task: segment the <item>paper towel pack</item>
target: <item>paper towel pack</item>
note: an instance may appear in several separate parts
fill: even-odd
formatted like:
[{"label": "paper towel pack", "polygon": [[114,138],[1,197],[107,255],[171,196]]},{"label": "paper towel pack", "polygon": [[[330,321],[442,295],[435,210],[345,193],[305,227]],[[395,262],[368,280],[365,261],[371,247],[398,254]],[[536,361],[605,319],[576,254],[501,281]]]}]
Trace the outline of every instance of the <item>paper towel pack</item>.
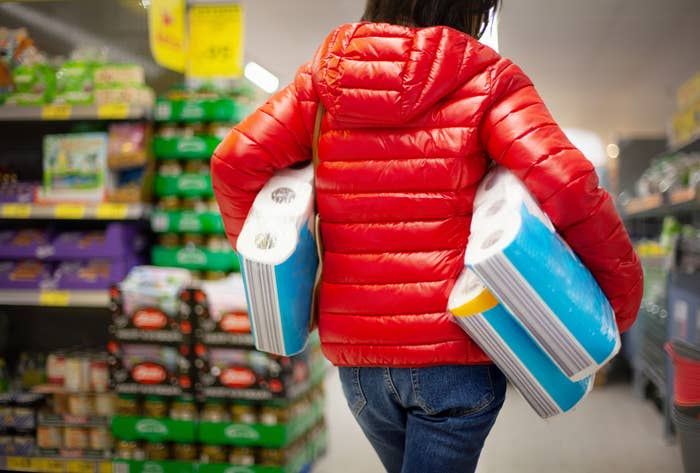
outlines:
[{"label": "paper towel pack", "polygon": [[485,284],[501,303],[505,305],[523,327],[570,379],[580,380],[594,373],[619,351],[620,340],[612,308],[592,275],[555,231],[551,223],[524,186],[513,174],[501,167],[489,174],[478,190],[465,262]]},{"label": "paper towel pack", "polygon": [[481,281],[469,269],[465,268],[457,281],[449,299],[449,310],[460,325],[501,370],[540,417],[547,418],[573,409],[589,392],[593,384],[592,375],[580,381],[572,381],[560,370],[534,341],[515,319],[511,313],[492,295]]},{"label": "paper towel pack", "polygon": [[274,176],[258,194],[239,236],[237,248],[239,255],[255,346],[258,350],[288,356],[301,352],[307,342],[313,289],[318,263],[318,259],[313,232],[314,216],[312,184],[308,180],[308,170],[285,170]]}]

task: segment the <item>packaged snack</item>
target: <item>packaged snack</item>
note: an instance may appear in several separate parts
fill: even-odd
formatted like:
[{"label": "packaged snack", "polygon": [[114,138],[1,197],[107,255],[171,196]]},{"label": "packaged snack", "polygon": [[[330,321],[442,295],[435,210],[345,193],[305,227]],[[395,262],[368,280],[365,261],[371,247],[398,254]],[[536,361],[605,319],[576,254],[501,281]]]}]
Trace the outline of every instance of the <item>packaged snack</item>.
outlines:
[{"label": "packaged snack", "polygon": [[44,174],[42,189],[38,196],[39,201],[99,201],[104,199],[107,167],[107,133],[92,132],[61,135],[45,135],[44,142],[43,170]]},{"label": "packaged snack", "polygon": [[94,100],[94,89],[93,74],[95,66],[95,62],[88,58],[80,58],[77,54],[77,58],[64,62],[58,70],[56,74],[57,78],[57,88],[56,103],[79,104],[91,104]]},{"label": "packaged snack", "polygon": [[144,70],[142,66],[135,64],[123,64],[112,63],[99,66],[94,71],[94,80],[96,84],[105,85],[117,85],[144,84]]},{"label": "packaged snack", "polygon": [[143,166],[147,163],[146,140],[146,129],[147,125],[144,123],[114,123],[109,126],[108,137],[109,135],[108,152],[108,165],[110,169],[122,169]]}]

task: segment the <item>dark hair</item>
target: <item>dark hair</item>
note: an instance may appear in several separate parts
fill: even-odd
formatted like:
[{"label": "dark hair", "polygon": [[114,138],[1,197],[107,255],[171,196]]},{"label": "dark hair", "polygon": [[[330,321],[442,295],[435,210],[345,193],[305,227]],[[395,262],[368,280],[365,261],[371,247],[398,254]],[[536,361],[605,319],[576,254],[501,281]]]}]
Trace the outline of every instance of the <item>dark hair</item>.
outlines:
[{"label": "dark hair", "polygon": [[485,31],[492,14],[499,8],[500,0],[368,0],[362,21],[380,22],[419,27],[440,26],[448,26],[464,32],[478,39]]}]

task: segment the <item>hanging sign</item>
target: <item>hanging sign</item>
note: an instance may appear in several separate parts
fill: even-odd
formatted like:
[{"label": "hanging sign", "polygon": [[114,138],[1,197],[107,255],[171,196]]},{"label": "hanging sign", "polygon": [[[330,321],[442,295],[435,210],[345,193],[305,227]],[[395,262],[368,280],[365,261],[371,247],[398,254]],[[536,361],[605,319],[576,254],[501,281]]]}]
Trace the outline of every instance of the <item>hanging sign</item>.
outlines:
[{"label": "hanging sign", "polygon": [[189,45],[187,74],[193,77],[203,78],[220,77],[237,77],[241,75],[243,70],[243,45],[244,27],[243,10],[240,4],[196,4],[189,9]]},{"label": "hanging sign", "polygon": [[187,52],[187,43],[185,21],[185,0],[151,0],[149,11],[149,36],[150,46],[154,60],[161,66],[179,72],[184,72],[186,64]]}]

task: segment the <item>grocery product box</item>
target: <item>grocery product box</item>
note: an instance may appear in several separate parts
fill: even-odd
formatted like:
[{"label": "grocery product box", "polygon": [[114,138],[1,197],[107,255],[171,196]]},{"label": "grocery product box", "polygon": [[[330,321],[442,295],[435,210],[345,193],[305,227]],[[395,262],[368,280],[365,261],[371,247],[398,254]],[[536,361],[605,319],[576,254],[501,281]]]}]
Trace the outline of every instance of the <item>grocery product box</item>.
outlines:
[{"label": "grocery product box", "polygon": [[172,346],[138,343],[122,343],[113,341],[108,344],[110,376],[116,393],[133,394],[150,394],[162,396],[178,396],[189,393],[193,387],[189,345]]},{"label": "grocery product box", "polygon": [[196,428],[197,424],[192,420],[179,420],[168,418],[156,418],[136,416],[115,416],[112,420],[112,433],[115,438],[134,440],[144,440],[152,442],[176,442],[191,443],[195,442],[196,436]]},{"label": "grocery product box", "polygon": [[159,268],[151,266],[139,266],[134,268],[120,284],[113,286],[110,292],[112,319],[110,331],[115,340],[125,342],[157,342],[183,344],[189,346],[189,338],[192,332],[192,323],[187,305],[181,304],[181,295],[190,282],[190,273],[186,270],[174,268]]},{"label": "grocery product box", "polygon": [[208,398],[262,400],[277,399],[293,399],[308,389],[311,383],[311,367],[308,350],[292,357],[281,357],[243,348],[208,347],[202,343],[196,343],[194,348],[196,379],[196,391],[199,397]]},{"label": "grocery product box", "polygon": [[43,186],[36,198],[40,201],[57,201],[61,202],[80,201],[100,201],[104,199],[105,193],[108,142],[106,133],[99,132],[58,135],[44,135],[43,164]]},{"label": "grocery product box", "polygon": [[240,346],[253,347],[253,341],[250,322],[247,311],[247,305],[242,276],[237,273],[218,281],[203,282],[200,287],[192,292],[193,313],[196,321],[195,326],[195,339],[206,346]]},{"label": "grocery product box", "polygon": [[107,289],[116,282],[120,281],[127,275],[128,271],[140,261],[135,257],[129,257],[122,260],[97,259],[66,261],[57,264],[56,268],[53,275],[53,287],[57,289],[69,289],[92,290]]},{"label": "grocery product box", "polygon": [[53,283],[52,278],[52,273],[53,265],[49,263],[33,260],[24,260],[20,261],[0,261],[0,288],[9,289],[35,289],[49,286]]}]

